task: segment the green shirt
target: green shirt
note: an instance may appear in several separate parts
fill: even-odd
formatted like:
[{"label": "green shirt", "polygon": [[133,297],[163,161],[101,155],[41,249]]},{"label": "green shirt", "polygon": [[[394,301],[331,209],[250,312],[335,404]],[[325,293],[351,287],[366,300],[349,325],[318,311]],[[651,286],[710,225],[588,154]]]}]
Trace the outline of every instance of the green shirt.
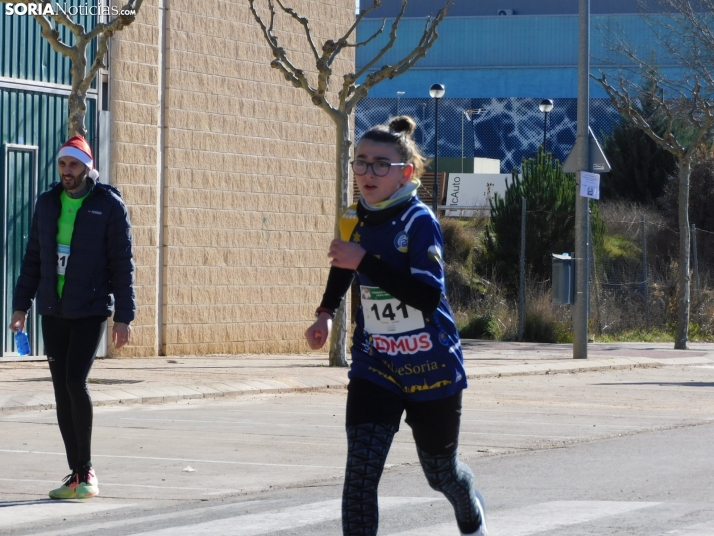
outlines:
[{"label": "green shirt", "polygon": [[70,253],[70,246],[77,212],[86,198],[89,192],[80,198],[72,198],[64,191],[60,195],[61,201],[61,213],[58,222],[58,233],[56,237],[58,262],[57,265],[57,291],[61,299],[65,280],[65,272]]}]

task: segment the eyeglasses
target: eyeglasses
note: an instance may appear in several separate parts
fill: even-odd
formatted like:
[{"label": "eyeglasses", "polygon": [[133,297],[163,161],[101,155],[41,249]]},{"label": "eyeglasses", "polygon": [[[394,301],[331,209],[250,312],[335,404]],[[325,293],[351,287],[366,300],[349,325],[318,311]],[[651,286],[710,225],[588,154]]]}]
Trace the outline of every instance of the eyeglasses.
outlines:
[{"label": "eyeglasses", "polygon": [[386,176],[389,172],[392,166],[403,166],[407,164],[403,163],[392,163],[384,161],[378,161],[370,163],[360,160],[355,160],[351,162],[352,169],[355,175],[360,176],[365,175],[370,167],[372,168],[372,173],[376,176]]}]

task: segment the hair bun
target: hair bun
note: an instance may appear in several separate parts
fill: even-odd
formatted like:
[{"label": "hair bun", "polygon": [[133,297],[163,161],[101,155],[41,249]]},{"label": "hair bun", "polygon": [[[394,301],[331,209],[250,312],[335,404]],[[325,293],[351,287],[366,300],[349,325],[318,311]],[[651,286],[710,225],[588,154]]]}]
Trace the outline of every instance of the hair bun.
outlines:
[{"label": "hair bun", "polygon": [[391,119],[388,124],[389,130],[394,133],[404,135],[408,137],[412,136],[416,130],[416,123],[410,116],[402,115]]}]

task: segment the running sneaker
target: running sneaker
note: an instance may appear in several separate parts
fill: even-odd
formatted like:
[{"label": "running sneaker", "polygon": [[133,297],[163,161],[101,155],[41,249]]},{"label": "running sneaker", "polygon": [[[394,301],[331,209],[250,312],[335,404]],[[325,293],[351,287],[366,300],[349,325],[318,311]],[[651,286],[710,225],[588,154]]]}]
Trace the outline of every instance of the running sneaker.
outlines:
[{"label": "running sneaker", "polygon": [[98,479],[94,470],[91,466],[83,466],[78,472],[78,483],[76,489],[76,499],[83,499],[93,497],[99,495]]},{"label": "running sneaker", "polygon": [[63,480],[63,485],[58,488],[54,489],[49,492],[49,497],[56,500],[67,499],[76,499],[76,489],[78,485],[78,473],[74,470],[72,473],[66,476]]},{"label": "running sneaker", "polygon": [[475,489],[476,500],[477,506],[479,510],[481,520],[481,524],[479,528],[476,532],[467,535],[462,532],[462,536],[489,536],[486,526],[486,520],[484,502],[483,496]]},{"label": "running sneaker", "polygon": [[481,521],[481,525],[477,531],[475,532],[474,536],[489,536],[486,525],[485,503],[482,494],[476,490],[475,494],[476,496],[476,502],[479,509]]}]

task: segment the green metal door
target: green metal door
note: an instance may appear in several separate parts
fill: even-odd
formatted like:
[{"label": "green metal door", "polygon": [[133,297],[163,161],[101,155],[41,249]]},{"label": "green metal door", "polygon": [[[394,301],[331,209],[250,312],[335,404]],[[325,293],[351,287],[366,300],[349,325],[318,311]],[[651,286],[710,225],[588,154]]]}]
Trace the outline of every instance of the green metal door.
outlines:
[{"label": "green metal door", "polygon": [[[30,232],[34,207],[38,189],[39,146],[4,144],[4,179],[3,208],[4,246],[3,250],[4,276],[3,284],[4,304],[1,328],[3,344],[2,349],[2,356],[17,355],[14,338],[7,328],[12,314],[12,298]],[[42,355],[44,351],[37,329],[37,318],[35,313],[29,314],[26,330],[30,339],[32,355]]]}]

